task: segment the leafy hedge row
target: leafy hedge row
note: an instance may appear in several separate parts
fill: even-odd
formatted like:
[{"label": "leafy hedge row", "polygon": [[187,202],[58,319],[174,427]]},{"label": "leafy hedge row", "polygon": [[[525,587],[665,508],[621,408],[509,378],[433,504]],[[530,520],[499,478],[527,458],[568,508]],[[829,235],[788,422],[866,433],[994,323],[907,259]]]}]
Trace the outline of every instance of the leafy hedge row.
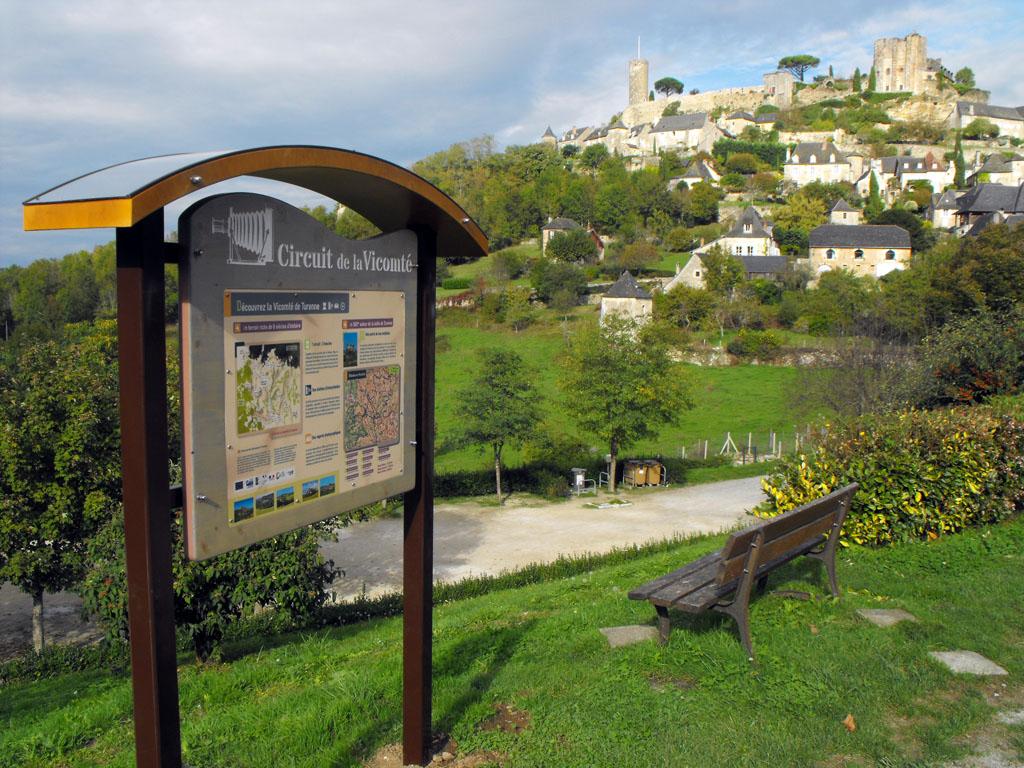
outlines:
[{"label": "leafy hedge row", "polygon": [[867,417],[854,424],[831,425],[810,454],[784,459],[778,470],[762,483],[770,499],[758,514],[770,518],[854,481],[860,485],[843,529],[843,537],[859,544],[882,545],[897,541],[937,537],[974,525],[996,521],[1024,508],[1024,421],[1019,414],[985,405],[928,411],[912,410],[884,416]]}]

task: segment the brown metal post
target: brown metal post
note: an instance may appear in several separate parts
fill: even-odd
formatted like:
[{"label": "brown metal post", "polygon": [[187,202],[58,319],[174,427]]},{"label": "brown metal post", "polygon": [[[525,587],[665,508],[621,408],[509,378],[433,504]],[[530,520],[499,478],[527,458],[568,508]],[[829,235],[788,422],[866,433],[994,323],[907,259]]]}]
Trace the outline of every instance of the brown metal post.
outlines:
[{"label": "brown metal post", "polygon": [[434,352],[435,316],[435,288],[437,233],[431,229],[417,230],[418,246],[417,316],[417,372],[416,393],[417,421],[415,461],[416,487],[404,496],[403,611],[403,759],[405,764],[425,765],[428,761],[431,732],[432,660],[432,597],[435,359]]},{"label": "brown metal post", "polygon": [[140,768],[181,768],[181,752],[171,555],[171,523],[168,501],[168,478],[163,217],[162,208],[130,227],[117,229],[117,282],[121,433],[127,581],[136,750],[136,765]]}]

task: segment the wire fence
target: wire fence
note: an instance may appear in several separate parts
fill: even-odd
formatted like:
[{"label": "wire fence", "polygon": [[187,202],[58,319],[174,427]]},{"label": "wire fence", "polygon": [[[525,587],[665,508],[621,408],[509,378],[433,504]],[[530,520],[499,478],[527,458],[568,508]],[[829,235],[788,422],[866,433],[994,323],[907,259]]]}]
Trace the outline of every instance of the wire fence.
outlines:
[{"label": "wire fence", "polygon": [[680,447],[678,455],[680,459],[704,460],[718,456],[731,457],[736,464],[744,464],[775,460],[787,454],[797,454],[804,450],[816,432],[809,426],[801,429],[795,425],[792,429],[784,431],[752,432],[739,433],[727,432],[723,437],[716,439],[710,438],[700,439]]}]

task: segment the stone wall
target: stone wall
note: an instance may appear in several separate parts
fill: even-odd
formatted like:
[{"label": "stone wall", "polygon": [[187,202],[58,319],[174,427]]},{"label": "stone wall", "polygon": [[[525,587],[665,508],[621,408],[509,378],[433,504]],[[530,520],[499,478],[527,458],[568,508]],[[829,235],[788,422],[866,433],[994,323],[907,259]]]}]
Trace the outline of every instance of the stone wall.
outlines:
[{"label": "stone wall", "polygon": [[711,112],[719,106],[728,111],[743,110],[752,112],[760,105],[768,102],[767,94],[764,85],[748,87],[725,89],[696,94],[686,94],[644,102],[628,107],[622,114],[622,122],[630,127],[645,123],[656,123],[670,102],[679,103],[678,113]]}]

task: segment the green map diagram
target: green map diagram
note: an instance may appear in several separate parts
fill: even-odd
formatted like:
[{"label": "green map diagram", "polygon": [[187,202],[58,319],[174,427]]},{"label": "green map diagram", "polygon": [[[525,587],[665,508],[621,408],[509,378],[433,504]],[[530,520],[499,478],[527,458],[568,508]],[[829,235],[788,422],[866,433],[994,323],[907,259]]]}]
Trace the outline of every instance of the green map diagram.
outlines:
[{"label": "green map diagram", "polygon": [[300,344],[295,342],[254,345],[236,344],[236,375],[237,431],[239,435],[295,425],[301,422],[302,396],[300,362]]},{"label": "green map diagram", "polygon": [[344,448],[346,452],[377,446],[388,446],[398,443],[400,435],[401,393],[400,387],[401,369],[397,364],[347,372],[344,390]]}]

